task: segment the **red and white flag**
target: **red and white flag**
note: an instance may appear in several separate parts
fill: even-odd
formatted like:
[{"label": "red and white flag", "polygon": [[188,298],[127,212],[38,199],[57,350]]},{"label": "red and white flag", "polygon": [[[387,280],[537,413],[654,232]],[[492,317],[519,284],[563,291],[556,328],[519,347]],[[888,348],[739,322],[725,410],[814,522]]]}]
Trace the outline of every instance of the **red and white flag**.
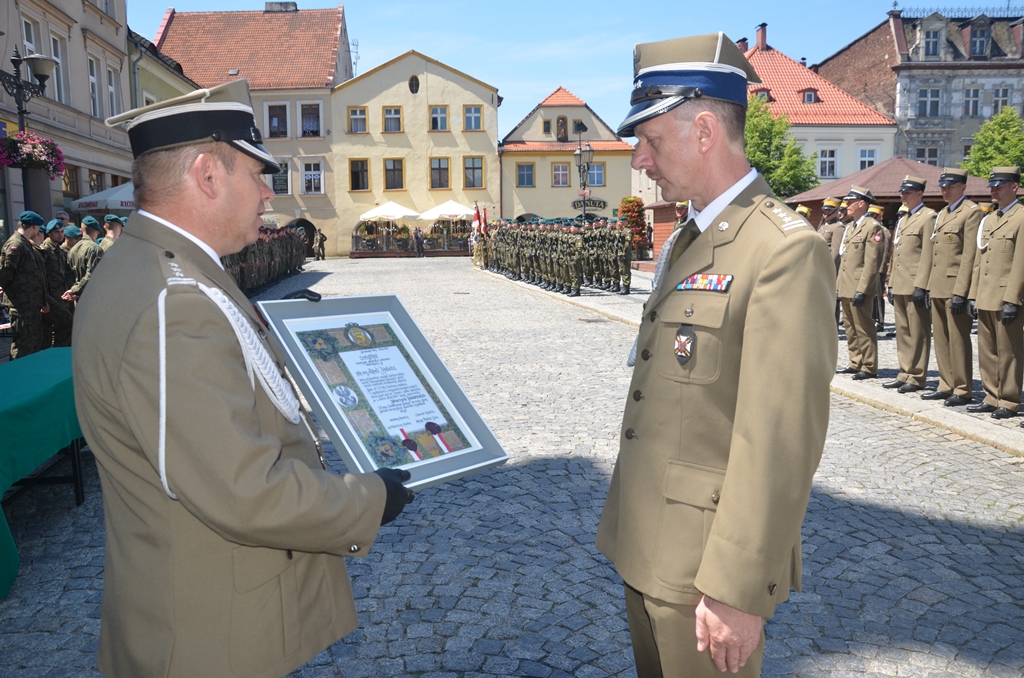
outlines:
[{"label": "red and white flag", "polygon": [[472,224],[474,228],[479,228],[482,222],[479,207],[477,203],[474,203],[474,215]]}]

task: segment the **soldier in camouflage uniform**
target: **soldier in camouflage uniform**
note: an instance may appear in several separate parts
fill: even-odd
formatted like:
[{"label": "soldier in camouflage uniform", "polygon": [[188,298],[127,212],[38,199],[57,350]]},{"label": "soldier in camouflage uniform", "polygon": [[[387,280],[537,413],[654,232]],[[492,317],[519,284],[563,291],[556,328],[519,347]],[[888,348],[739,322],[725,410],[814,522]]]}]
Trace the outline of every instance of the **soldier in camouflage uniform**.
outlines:
[{"label": "soldier in camouflage uniform", "polygon": [[103,251],[95,239],[99,236],[101,229],[97,220],[89,215],[82,219],[84,235],[78,243],[73,246],[68,255],[68,262],[76,278],[76,282],[64,295],[64,300],[76,300],[83,294],[93,270],[97,266],[103,255]]},{"label": "soldier in camouflage uniform", "polygon": [[0,286],[3,290],[3,303],[10,317],[12,337],[10,356],[12,360],[29,355],[48,347],[50,342],[43,318],[50,310],[46,303],[47,293],[45,271],[32,243],[32,239],[38,239],[43,220],[39,214],[26,210],[19,215],[17,231],[0,247]]},{"label": "soldier in camouflage uniform", "polygon": [[627,227],[627,221],[625,217],[618,217],[618,247],[616,253],[617,266],[619,279],[618,283],[619,289],[619,294],[626,295],[630,294],[631,276],[631,265],[633,249],[632,237],[633,235],[632,229]]},{"label": "soldier in camouflage uniform", "polygon": [[120,218],[112,214],[107,214],[104,218],[103,226],[105,234],[100,245],[101,249],[105,252],[110,248],[119,237],[123,228],[123,223]]},{"label": "soldier in camouflage uniform", "polygon": [[49,313],[43,317],[50,333],[50,346],[70,346],[73,322],[74,302],[60,298],[76,282],[67,260],[67,251],[60,247],[64,241],[64,222],[59,219],[54,219],[40,229],[45,237],[38,249],[47,279]]}]

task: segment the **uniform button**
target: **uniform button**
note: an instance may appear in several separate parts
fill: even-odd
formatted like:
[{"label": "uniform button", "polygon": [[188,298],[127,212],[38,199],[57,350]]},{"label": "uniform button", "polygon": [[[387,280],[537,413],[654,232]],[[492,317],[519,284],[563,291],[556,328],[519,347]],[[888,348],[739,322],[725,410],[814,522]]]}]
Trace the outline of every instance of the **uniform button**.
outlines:
[{"label": "uniform button", "polygon": [[684,313],[686,317],[692,317],[693,313],[693,309],[692,308],[689,308],[685,309]]},{"label": "uniform button", "polygon": [[633,439],[637,437],[635,432],[633,428],[627,428],[624,434],[627,439]]},{"label": "uniform button", "polygon": [[770,208],[774,207],[774,203],[773,202],[769,200],[770,201],[766,201],[765,206],[766,208]]},{"label": "uniform button", "polygon": [[713,491],[711,498],[712,503],[716,505],[718,504],[720,499],[720,495],[719,491],[715,490],[717,491]]},{"label": "uniform button", "polygon": [[360,548],[358,545],[353,545],[349,547],[349,552],[354,554],[355,553],[359,552]]},{"label": "uniform button", "polygon": [[169,251],[165,251],[164,254],[165,258],[173,259],[175,256],[173,252]]},{"label": "uniform button", "polygon": [[768,586],[768,591],[769,595],[774,596],[777,589],[777,585],[773,583]]},{"label": "uniform button", "polygon": [[650,321],[654,322],[656,320],[658,316],[656,311],[652,311],[650,315],[649,314]]},{"label": "uniform button", "polygon": [[651,355],[650,351],[646,349],[645,349],[641,352],[641,356],[644,361],[646,361],[650,359]]},{"label": "uniform button", "polygon": [[640,401],[644,397],[641,391],[639,390],[635,390],[632,395],[633,399],[636,401]]},{"label": "uniform button", "polygon": [[292,560],[293,558],[293,551],[289,549],[289,550],[286,551],[286,555],[289,560]]}]

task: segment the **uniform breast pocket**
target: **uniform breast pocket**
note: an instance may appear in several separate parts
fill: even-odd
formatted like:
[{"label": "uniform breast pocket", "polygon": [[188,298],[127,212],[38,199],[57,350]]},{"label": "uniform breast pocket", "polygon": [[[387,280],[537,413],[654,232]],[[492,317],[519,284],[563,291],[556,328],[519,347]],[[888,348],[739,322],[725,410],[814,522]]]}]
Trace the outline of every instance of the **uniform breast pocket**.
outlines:
[{"label": "uniform breast pocket", "polygon": [[1007,237],[994,237],[992,241],[992,247],[995,252],[1012,252],[1015,246],[1015,242],[1013,238]]},{"label": "uniform breast pocket", "polygon": [[660,322],[658,348],[660,353],[661,376],[678,382],[696,384],[708,384],[716,381],[721,371],[722,349],[722,329],[729,302],[729,296],[721,292],[702,291],[698,292],[676,292],[662,306],[657,313]]}]

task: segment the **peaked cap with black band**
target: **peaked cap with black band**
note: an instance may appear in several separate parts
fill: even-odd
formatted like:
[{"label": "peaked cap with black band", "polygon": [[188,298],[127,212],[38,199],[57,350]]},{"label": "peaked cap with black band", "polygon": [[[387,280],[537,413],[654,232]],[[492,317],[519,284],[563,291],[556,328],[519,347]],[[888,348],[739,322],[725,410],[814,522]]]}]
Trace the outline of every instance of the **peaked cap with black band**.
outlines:
[{"label": "peaked cap with black band", "polygon": [[1013,166],[1005,167],[993,167],[991,170],[988,187],[993,188],[1006,183],[1020,183],[1021,172],[1019,167]]},{"label": "peaked cap with black band", "polygon": [[967,171],[959,168],[944,167],[940,176],[939,182],[938,186],[943,187],[957,183],[967,183],[967,179],[968,175]]},{"label": "peaked cap with black band", "polygon": [[909,175],[905,175],[902,183],[899,188],[899,192],[908,191],[924,191],[926,187],[926,180],[921,178]]},{"label": "peaked cap with black band", "polygon": [[239,79],[210,88],[200,89],[179,97],[130,111],[107,119],[107,126],[112,127],[123,124],[128,133],[134,157],[139,157],[149,152],[214,141],[228,142],[239,151],[263,163],[265,174],[279,173],[280,167],[263,145],[261,133],[256,125],[247,80]]},{"label": "peaked cap with black band", "polygon": [[618,127],[617,134],[622,137],[635,137],[635,127],[645,121],[674,109],[686,101],[699,98],[712,98],[747,106],[747,84],[762,82],[736,44],[723,33],[710,34],[639,44],[634,47],[634,79],[630,110],[625,119]]},{"label": "peaked cap with black band", "polygon": [[870,190],[853,184],[844,200],[849,203],[860,200],[864,200],[870,205],[876,202],[875,198]]}]

